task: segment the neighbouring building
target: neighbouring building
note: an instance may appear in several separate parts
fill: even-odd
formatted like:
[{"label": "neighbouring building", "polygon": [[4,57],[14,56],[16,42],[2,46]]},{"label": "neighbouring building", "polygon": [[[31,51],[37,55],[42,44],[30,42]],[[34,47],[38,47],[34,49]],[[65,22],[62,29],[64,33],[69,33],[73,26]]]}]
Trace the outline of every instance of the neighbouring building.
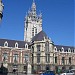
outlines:
[{"label": "neighbouring building", "polygon": [[31,71],[32,74],[35,71],[46,70],[47,68],[51,70],[55,70],[57,73],[58,69],[64,69],[62,70],[68,69],[75,68],[75,47],[67,46],[59,45],[55,45],[53,41],[49,38],[43,30],[42,27],[42,14],[37,15],[36,9],[36,5],[34,1],[33,2],[31,8],[28,12],[25,18],[25,22],[24,35],[24,41],[13,40],[7,39],[0,39],[0,63],[3,63],[4,66],[9,68],[7,69],[11,72],[12,72],[14,68],[15,69],[19,72],[27,71],[25,72],[30,73],[29,71]]},{"label": "neighbouring building", "polygon": [[3,14],[3,10],[4,6],[2,2],[2,0],[0,0],[0,22],[2,20]]}]

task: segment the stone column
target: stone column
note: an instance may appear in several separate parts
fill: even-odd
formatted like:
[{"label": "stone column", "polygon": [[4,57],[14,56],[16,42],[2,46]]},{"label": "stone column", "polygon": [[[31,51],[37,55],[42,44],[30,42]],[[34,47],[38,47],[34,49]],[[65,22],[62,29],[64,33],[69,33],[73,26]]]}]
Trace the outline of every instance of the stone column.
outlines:
[{"label": "stone column", "polygon": [[27,75],[30,75],[31,73],[31,65],[32,64],[28,63],[27,68]]}]

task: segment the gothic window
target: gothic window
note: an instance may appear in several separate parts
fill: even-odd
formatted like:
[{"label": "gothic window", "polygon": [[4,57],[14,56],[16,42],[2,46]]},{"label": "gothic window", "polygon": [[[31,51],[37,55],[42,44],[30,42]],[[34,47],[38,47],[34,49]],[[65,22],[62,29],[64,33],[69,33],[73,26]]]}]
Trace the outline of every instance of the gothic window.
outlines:
[{"label": "gothic window", "polygon": [[6,61],[8,58],[8,54],[7,53],[3,53],[3,61]]},{"label": "gothic window", "polygon": [[45,44],[45,47],[46,51],[49,51],[49,44],[48,40]]},{"label": "gothic window", "polygon": [[40,63],[40,54],[37,54],[37,63]]},{"label": "gothic window", "polygon": [[37,52],[41,51],[40,50],[40,45],[37,45]]},{"label": "gothic window", "polygon": [[32,28],[32,38],[34,35],[34,28]]},{"label": "gothic window", "polygon": [[18,62],[18,54],[14,54],[13,60],[15,64],[16,63]]},{"label": "gothic window", "polygon": [[50,54],[45,54],[46,56],[46,62],[49,63],[50,61]]},{"label": "gothic window", "polygon": [[71,57],[69,57],[69,62],[71,65]]},{"label": "gothic window", "polygon": [[32,45],[32,54],[34,51],[34,47]]},{"label": "gothic window", "polygon": [[28,54],[24,54],[24,61],[25,63],[29,61],[29,59]]},{"label": "gothic window", "polygon": [[35,28],[35,36],[37,33],[37,28]]},{"label": "gothic window", "polygon": [[7,40],[4,44],[4,46],[8,47],[8,43]]},{"label": "gothic window", "polygon": [[62,57],[62,63],[65,64],[65,57]]},{"label": "gothic window", "polygon": [[57,63],[57,57],[55,57],[55,63]]}]

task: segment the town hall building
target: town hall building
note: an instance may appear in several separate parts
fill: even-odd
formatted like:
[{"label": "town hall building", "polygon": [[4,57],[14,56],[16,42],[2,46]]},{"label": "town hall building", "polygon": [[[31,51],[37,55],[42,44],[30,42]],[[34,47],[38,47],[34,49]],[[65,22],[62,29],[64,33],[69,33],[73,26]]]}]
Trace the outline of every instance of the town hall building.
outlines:
[{"label": "town hall building", "polygon": [[21,72],[25,71],[27,73],[33,73],[34,71],[37,72],[42,70],[46,70],[47,68],[51,70],[54,70],[56,73],[58,70],[59,69],[68,69],[75,68],[75,47],[70,46],[56,45],[54,44],[53,40],[50,39],[45,32],[44,30],[43,32],[42,23],[42,14],[41,12],[38,16],[36,10],[36,5],[34,1],[33,2],[31,8],[28,12],[25,18],[24,24],[25,22],[24,31],[24,41],[16,40],[4,39],[0,39],[0,65],[2,62],[4,66],[8,68],[9,72],[12,72],[13,70],[14,69],[19,72]]}]

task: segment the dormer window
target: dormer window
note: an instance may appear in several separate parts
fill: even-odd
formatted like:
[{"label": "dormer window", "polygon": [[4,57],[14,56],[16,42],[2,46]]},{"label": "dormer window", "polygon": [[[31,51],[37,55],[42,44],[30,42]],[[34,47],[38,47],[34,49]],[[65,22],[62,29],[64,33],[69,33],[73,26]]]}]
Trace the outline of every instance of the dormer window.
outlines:
[{"label": "dormer window", "polygon": [[55,52],[57,52],[57,48],[55,46],[54,48]]},{"label": "dormer window", "polygon": [[68,52],[71,52],[70,48],[68,48]]},{"label": "dormer window", "polygon": [[8,43],[7,40],[4,44],[5,47],[8,47]]},{"label": "dormer window", "polygon": [[64,52],[64,48],[62,46],[62,52]]},{"label": "dormer window", "polygon": [[25,44],[25,48],[29,49],[28,48],[28,44]]},{"label": "dormer window", "polygon": [[15,48],[18,48],[18,43],[16,41],[15,46]]}]

